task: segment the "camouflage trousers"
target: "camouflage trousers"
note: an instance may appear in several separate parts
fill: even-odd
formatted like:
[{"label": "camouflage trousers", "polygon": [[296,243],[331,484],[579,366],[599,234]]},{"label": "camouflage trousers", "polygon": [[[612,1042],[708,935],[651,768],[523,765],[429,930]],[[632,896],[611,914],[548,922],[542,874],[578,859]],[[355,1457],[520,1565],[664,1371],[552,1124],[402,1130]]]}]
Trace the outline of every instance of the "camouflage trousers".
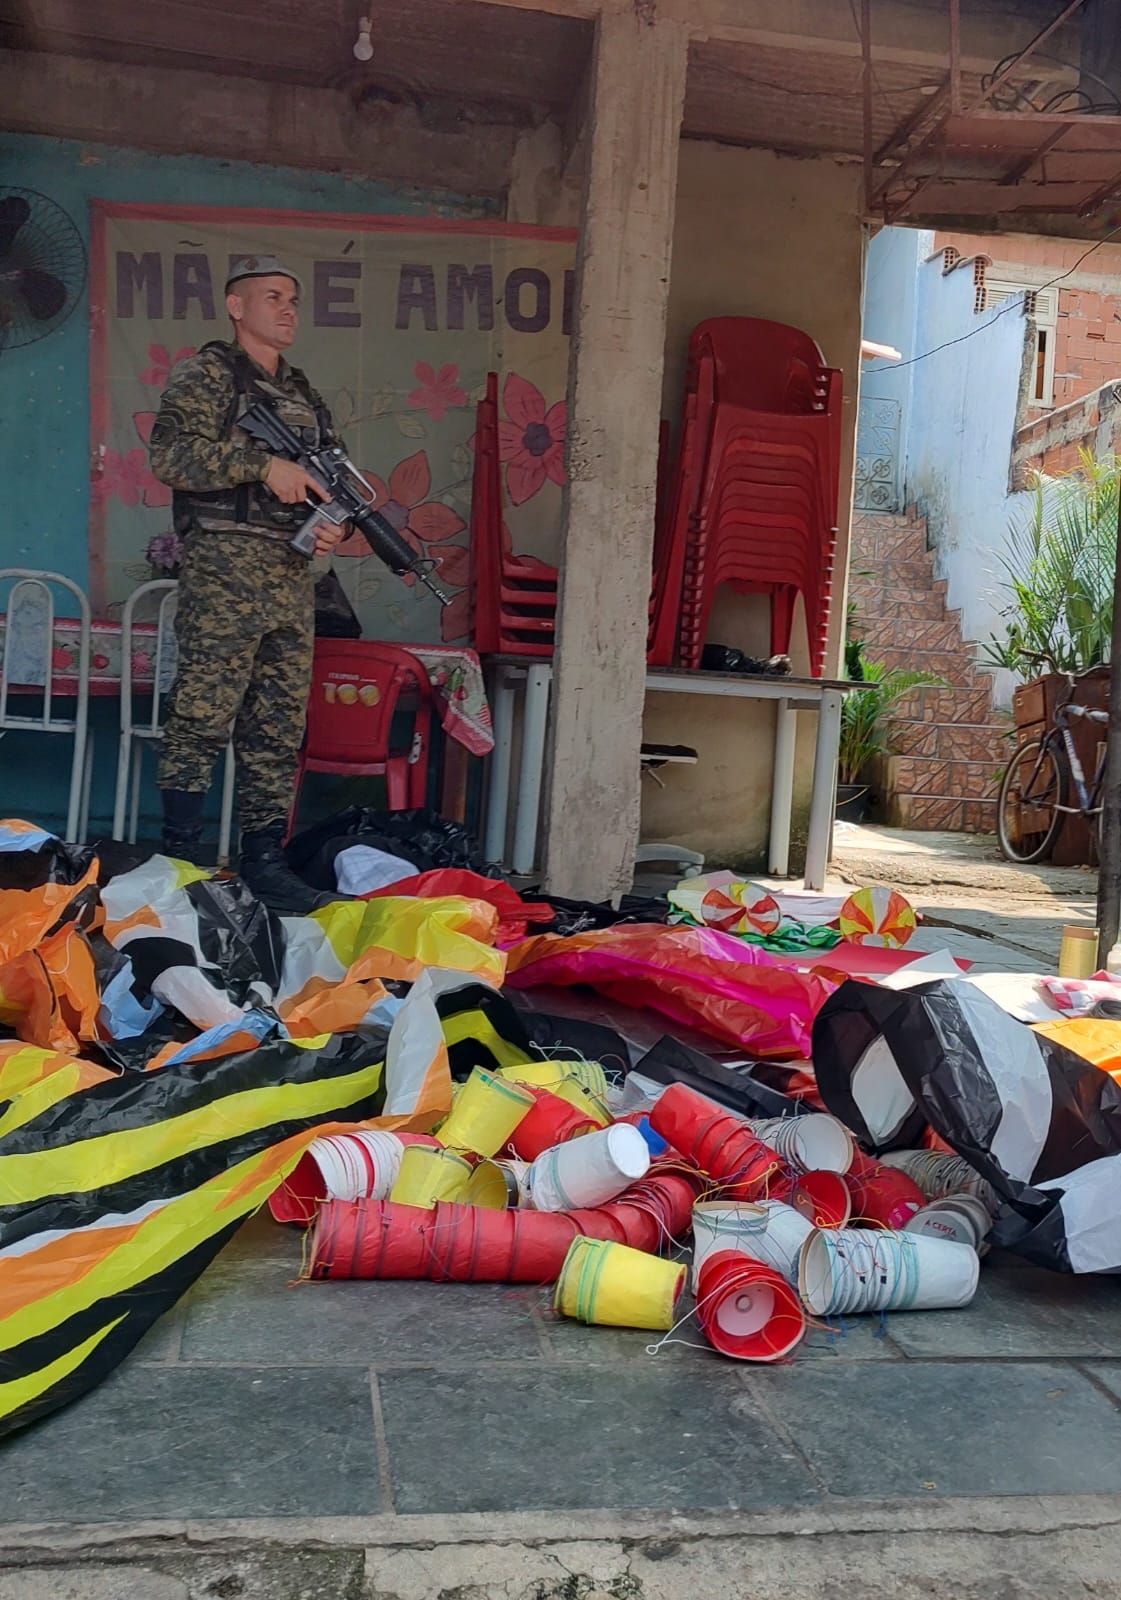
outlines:
[{"label": "camouflage trousers", "polygon": [[311,564],[284,544],[245,534],[195,533],[189,537],[179,588],[176,630],[179,652],[178,669],[163,741],[158,779],[161,788],[196,793],[208,791],[215,763],[233,731],[239,794],[239,816],[243,831],[255,831],[287,816],[292,797],[299,750],[304,732],[314,644],[314,600]]}]

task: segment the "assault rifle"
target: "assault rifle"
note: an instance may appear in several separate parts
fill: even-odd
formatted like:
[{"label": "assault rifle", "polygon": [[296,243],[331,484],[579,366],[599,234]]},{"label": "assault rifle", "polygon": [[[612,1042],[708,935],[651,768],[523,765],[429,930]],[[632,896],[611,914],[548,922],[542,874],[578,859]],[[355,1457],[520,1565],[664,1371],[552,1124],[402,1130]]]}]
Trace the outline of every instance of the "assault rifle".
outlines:
[{"label": "assault rifle", "polygon": [[435,562],[417,555],[391,523],[369,503],[375,491],[339,445],[310,449],[265,400],[257,402],[238,418],[238,426],[275,455],[299,464],[329,495],[324,502],[308,502],[314,509],[290,542],[293,548],[310,559],[315,554],[316,528],[325,522],[337,527],[350,523],[363,533],[375,555],[396,575],[413,574],[445,607],[451,600],[431,577]]}]

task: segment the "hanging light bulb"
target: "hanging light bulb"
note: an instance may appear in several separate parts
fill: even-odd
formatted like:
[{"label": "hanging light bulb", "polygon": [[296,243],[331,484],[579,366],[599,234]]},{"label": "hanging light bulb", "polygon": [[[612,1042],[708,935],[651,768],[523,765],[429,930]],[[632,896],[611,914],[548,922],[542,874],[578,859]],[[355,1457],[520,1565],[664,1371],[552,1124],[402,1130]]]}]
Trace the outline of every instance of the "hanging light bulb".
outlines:
[{"label": "hanging light bulb", "polygon": [[363,16],[359,18],[357,38],[353,46],[353,54],[356,59],[362,62],[367,62],[371,60],[374,52],[371,38],[372,20],[369,16]]}]

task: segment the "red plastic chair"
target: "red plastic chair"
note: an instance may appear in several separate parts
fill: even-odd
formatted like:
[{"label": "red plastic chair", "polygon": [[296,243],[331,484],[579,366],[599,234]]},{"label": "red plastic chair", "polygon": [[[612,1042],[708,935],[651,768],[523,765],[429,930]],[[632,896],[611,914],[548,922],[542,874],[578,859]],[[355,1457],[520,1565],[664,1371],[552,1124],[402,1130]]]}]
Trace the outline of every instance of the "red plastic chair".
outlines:
[{"label": "red plastic chair", "polygon": [[[553,656],[559,575],[556,568],[529,556],[515,554],[504,544],[502,476],[498,443],[498,377],[491,372],[477,414],[471,517],[471,569],[470,588],[474,644],[480,654],[507,653],[544,658]],[[655,569],[649,609],[649,660],[652,665],[668,665],[673,660],[687,528],[683,516],[668,527],[665,501],[672,489],[668,455],[668,427],[663,425],[660,434],[659,477]]]},{"label": "red plastic chair", "polygon": [[[419,659],[403,647],[371,641],[322,639],[316,641],[305,741],[301,752],[289,820],[289,835],[295,827],[304,775],[311,771],[346,776],[386,776],[389,811],[420,809],[425,805],[431,738],[432,692],[428,675]],[[391,749],[393,721],[405,695],[415,708],[412,734],[405,748]]]},{"label": "red plastic chair", "polygon": [[698,325],[690,339],[685,416],[694,415],[698,439],[687,482],[679,484],[677,508],[688,526],[680,606],[679,655],[683,666],[698,667],[716,588],[725,583],[739,592],[768,594],[771,600],[771,649],[780,654],[788,649],[796,593],[803,595],[812,673],[822,671],[831,595],[840,452],[841,374],[825,367],[818,345],[800,330],[754,318],[717,318]]}]

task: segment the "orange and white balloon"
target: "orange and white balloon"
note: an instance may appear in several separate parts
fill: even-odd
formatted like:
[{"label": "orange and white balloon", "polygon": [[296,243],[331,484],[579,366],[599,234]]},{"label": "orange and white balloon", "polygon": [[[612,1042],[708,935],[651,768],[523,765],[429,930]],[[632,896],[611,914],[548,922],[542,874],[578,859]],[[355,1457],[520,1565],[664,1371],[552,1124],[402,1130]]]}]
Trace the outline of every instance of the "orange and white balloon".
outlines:
[{"label": "orange and white balloon", "polygon": [[839,913],[839,928],[843,938],[852,943],[877,947],[898,948],[906,944],[913,934],[917,925],[916,913],[908,901],[897,891],[883,887],[858,889],[846,900]]}]

